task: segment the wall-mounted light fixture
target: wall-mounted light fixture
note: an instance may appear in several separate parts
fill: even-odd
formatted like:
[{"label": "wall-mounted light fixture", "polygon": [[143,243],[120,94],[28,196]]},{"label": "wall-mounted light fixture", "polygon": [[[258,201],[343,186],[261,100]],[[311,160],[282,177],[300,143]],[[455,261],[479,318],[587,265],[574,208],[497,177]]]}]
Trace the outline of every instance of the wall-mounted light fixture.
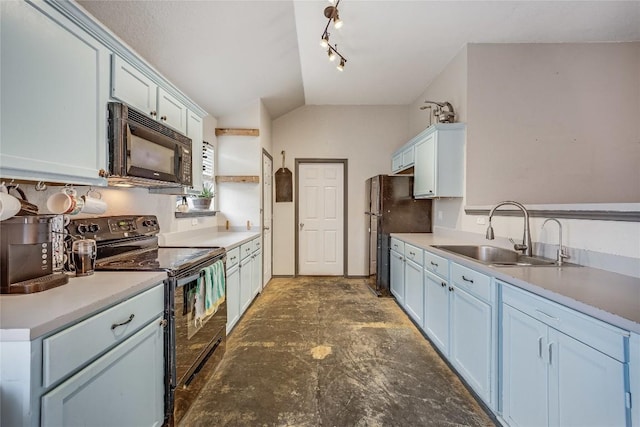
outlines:
[{"label": "wall-mounted light fixture", "polygon": [[337,44],[331,45],[329,41],[330,34],[328,31],[330,25],[333,21],[334,28],[338,29],[343,26],[343,22],[339,17],[338,7],[340,0],[335,1],[329,0],[332,6],[327,6],[324,10],[324,14],[328,21],[322,34],[320,44],[323,48],[327,49],[327,53],[330,61],[335,61],[337,57],[340,57],[340,61],[336,68],[342,72],[347,61],[347,59],[337,51]]}]

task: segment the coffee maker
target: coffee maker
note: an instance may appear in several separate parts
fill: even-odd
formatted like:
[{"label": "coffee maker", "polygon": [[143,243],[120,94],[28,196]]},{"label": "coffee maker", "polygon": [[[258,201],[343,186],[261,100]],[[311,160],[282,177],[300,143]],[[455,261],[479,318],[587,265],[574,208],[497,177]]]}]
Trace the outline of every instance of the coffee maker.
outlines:
[{"label": "coffee maker", "polygon": [[0,264],[2,265],[0,277],[0,293],[4,294],[13,293],[31,293],[45,290],[68,283],[68,276],[63,273],[53,273],[52,262],[51,221],[54,215],[35,215],[33,216],[15,216],[0,222]]}]

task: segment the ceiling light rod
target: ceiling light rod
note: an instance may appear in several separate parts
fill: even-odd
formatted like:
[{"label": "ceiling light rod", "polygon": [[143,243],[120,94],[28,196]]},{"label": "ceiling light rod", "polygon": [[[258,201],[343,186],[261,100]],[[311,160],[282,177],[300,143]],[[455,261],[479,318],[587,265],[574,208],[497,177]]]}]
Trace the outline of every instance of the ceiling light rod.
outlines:
[{"label": "ceiling light rod", "polygon": [[347,62],[347,60],[343,55],[338,52],[337,48],[337,44],[333,46],[332,47],[329,43],[328,45],[328,52],[331,53],[331,51],[333,52],[340,57],[342,61]]},{"label": "ceiling light rod", "polygon": [[338,6],[341,0],[337,0],[334,6],[327,6],[324,10],[324,14],[328,19],[327,23],[321,37],[322,40],[327,40],[328,42],[329,36],[328,29],[330,24],[333,19],[334,23],[334,27],[339,28],[343,25],[338,15]]}]

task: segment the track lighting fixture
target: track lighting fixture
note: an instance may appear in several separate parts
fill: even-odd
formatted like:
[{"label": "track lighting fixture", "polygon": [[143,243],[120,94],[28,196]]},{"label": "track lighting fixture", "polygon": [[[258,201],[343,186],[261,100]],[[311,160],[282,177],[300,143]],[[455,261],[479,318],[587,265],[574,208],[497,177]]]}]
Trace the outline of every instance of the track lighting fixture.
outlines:
[{"label": "track lighting fixture", "polygon": [[343,71],[345,63],[347,62],[346,58],[337,51],[337,44],[331,45],[329,41],[329,34],[328,30],[331,23],[333,22],[334,28],[338,29],[343,26],[343,22],[339,17],[338,6],[341,0],[328,0],[333,6],[327,6],[324,10],[324,14],[328,21],[322,34],[320,44],[323,48],[327,48],[328,59],[333,62],[339,55],[341,61],[337,67],[338,70]]}]

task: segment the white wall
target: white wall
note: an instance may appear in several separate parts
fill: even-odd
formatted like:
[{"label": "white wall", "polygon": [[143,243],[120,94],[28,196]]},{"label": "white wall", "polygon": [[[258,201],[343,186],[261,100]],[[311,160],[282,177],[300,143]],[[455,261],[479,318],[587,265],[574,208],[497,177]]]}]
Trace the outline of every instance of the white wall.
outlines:
[{"label": "white wall", "polygon": [[[218,136],[217,175],[240,175],[259,176],[261,181],[262,148],[270,152],[272,144],[271,137],[271,119],[261,100],[257,99],[240,110],[230,115],[218,118],[218,128],[252,128],[259,129],[260,137],[244,136]],[[218,197],[219,218],[218,222],[219,226],[225,226],[228,220],[230,229],[238,230],[247,229],[247,223],[253,229],[260,230],[261,226],[260,206],[261,202],[261,183],[221,183],[217,185]]]},{"label": "white wall", "polygon": [[635,43],[491,44],[469,45],[468,50],[468,141],[468,156],[474,160],[468,164],[467,196],[469,205],[483,205],[513,197],[530,204],[595,203],[640,203],[640,73],[640,42]]},{"label": "white wall", "polygon": [[[487,163],[486,156],[477,153],[491,154],[493,148],[486,134],[492,128],[504,126],[505,115],[527,115],[527,111],[508,111],[509,99],[500,96],[500,92],[493,93],[494,99],[485,103],[488,94],[478,89],[485,78],[492,81],[495,77],[476,72],[484,68],[471,65],[466,57],[477,48],[483,53],[485,45],[471,45],[459,54],[412,104],[409,109],[412,119],[412,133],[420,128],[414,124],[420,121],[418,108],[425,99],[450,101],[460,116],[460,121],[467,122],[466,153],[466,170],[473,169],[480,173],[490,174],[502,164]],[[562,219],[565,244],[575,256],[571,261],[640,277],[640,223]],[[486,217],[466,215],[463,208],[468,204],[467,194],[470,178],[465,176],[466,189],[464,198],[456,199],[436,200],[434,204],[434,230],[468,233],[483,241],[486,228]],[[522,218],[499,217],[494,220],[494,228],[498,244],[505,244],[500,238],[512,237],[516,240],[522,239]],[[555,224],[549,224],[545,229],[541,229],[544,218],[532,218],[531,223],[533,241],[549,245],[545,249],[547,256],[549,248],[557,244],[558,234]],[[540,209],[570,209],[639,210],[640,204],[607,204],[535,205],[523,200],[528,206]],[[492,55],[485,58],[481,55],[474,56],[474,63],[492,58],[501,57],[503,62],[523,55],[518,49],[519,45],[489,45]],[[500,193],[502,187],[496,184],[482,188],[492,203],[486,203],[486,207],[505,199],[518,198],[509,194]],[[545,45],[538,45],[534,55],[527,44],[521,47],[534,56],[529,61],[545,61]],[[540,132],[552,132],[557,120],[540,120],[537,126]],[[572,163],[573,157],[571,152],[563,154],[561,166],[552,172],[563,174],[564,166]],[[519,147],[524,151],[528,142],[517,137],[510,141],[517,153]],[[532,82],[522,82],[518,89],[525,96],[530,89],[538,86]],[[532,186],[539,183],[541,171],[530,175],[526,185]],[[574,76],[565,77],[570,81],[582,81],[581,68],[573,69]],[[615,152],[620,162],[626,162],[625,153]],[[615,160],[604,173],[612,172],[617,168]],[[554,186],[547,183],[544,188],[550,193],[555,191]],[[631,120],[627,125],[639,127],[639,120]],[[555,53],[556,46],[550,44],[549,49],[557,60]],[[591,126],[607,127],[606,123],[590,123]],[[563,60],[570,63],[574,57],[568,54]],[[474,89],[468,88],[468,81],[473,81]],[[458,105],[451,100],[461,99],[462,104]],[[561,174],[556,182],[562,186]],[[640,96],[633,92],[637,99],[640,107]],[[594,49],[602,49],[598,44],[593,44]],[[477,224],[478,220],[485,220],[485,224]],[[504,105],[504,110],[498,109],[497,105]],[[571,98],[561,95],[566,102]],[[575,97],[576,102],[580,103],[581,97]],[[495,108],[485,110],[489,104]],[[607,108],[597,104],[594,108]],[[573,91],[572,87],[560,90]],[[629,185],[639,186],[630,180]],[[502,163],[512,161],[503,158]],[[635,75],[640,81],[640,72]],[[615,74],[621,70],[610,70]]]},{"label": "white wall", "polygon": [[[363,275],[367,272],[365,242],[366,235],[364,209],[365,202],[364,181],[372,175],[390,173],[391,153],[409,139],[407,106],[303,106],[275,120],[272,129],[273,152],[279,154],[283,149],[286,153],[286,167],[295,174],[295,158],[348,159],[348,262],[347,271],[349,275]],[[274,203],[274,252],[273,275],[293,275],[295,271],[295,199],[293,203]],[[274,168],[281,168],[281,160],[278,156],[274,161]]]}]

